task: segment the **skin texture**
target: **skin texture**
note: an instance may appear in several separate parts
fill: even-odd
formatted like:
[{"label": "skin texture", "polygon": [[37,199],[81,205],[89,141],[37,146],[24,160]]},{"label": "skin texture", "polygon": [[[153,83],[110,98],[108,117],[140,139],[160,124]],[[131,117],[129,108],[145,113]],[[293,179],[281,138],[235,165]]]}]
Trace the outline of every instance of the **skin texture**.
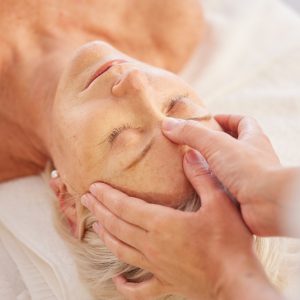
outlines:
[{"label": "skin texture", "polygon": [[50,149],[52,141],[52,107],[60,77],[75,51],[83,45],[95,40],[105,41],[132,57],[162,68],[177,72],[182,68],[200,41],[203,31],[203,22],[202,11],[198,0],[180,1],[181,0],[153,1],[92,0],[88,2],[68,0],[47,0],[43,1],[31,0],[22,1],[14,0],[5,0],[0,3],[0,116],[0,139],[5,142],[0,145],[0,181],[8,180],[22,176],[37,174],[43,170],[47,162],[52,159]]},{"label": "skin texture", "polygon": [[[175,207],[193,196],[194,190],[186,178],[182,168],[182,159],[187,147],[176,145],[163,136],[160,130],[160,122],[166,115],[183,118],[197,118],[212,129],[221,130],[215,121],[206,117],[207,112],[191,88],[173,74],[149,66],[136,60],[141,59],[148,63],[174,71],[179,70],[200,41],[203,28],[202,11],[198,1],[165,1],[162,8],[162,1],[109,1],[95,1],[87,6],[82,3],[75,5],[70,1],[50,1],[41,3],[33,0],[24,2],[16,1],[5,1],[1,3],[0,17],[1,37],[4,46],[0,50],[1,73],[0,90],[0,139],[7,141],[0,146],[0,180],[7,180],[22,176],[37,174],[44,170],[47,162],[51,161],[60,174],[59,178],[50,181],[50,185],[56,194],[63,212],[69,220],[74,235],[80,237],[80,223],[84,212],[79,199],[92,182],[101,180],[134,196],[142,197],[148,201]],[[85,90],[87,82],[100,65],[114,58],[123,58],[128,62],[115,66],[98,78]],[[138,164],[128,167],[150,141],[152,145],[144,159]],[[126,128],[112,143],[108,143],[107,136],[125,126]]]},{"label": "skin texture", "polygon": [[[121,189],[134,196],[144,197],[148,202],[155,202],[175,207],[192,196],[193,190],[184,175],[182,167],[182,157],[188,147],[176,145],[164,136],[160,129],[162,119],[166,116],[171,116],[184,119],[195,118],[205,126],[213,129],[220,130],[218,125],[201,103],[198,97],[188,85],[171,73],[146,65],[123,54],[105,43],[96,42],[82,47],[72,59],[61,78],[53,106],[52,123],[53,138],[50,149],[54,163],[59,172],[62,181],[66,183],[68,192],[74,195],[81,194],[87,191],[90,184],[96,181],[103,181]],[[99,66],[110,59],[122,59],[126,62],[115,65],[85,88],[86,84],[91,76]],[[145,148],[149,150],[142,160],[135,162]]]},{"label": "skin texture", "polygon": [[[269,282],[264,273],[253,252],[251,235],[248,228],[258,235],[279,235],[284,233],[278,230],[281,226],[280,212],[286,204],[282,192],[288,190],[293,179],[299,177],[300,169],[287,169],[280,167],[278,159],[270,143],[255,120],[247,117],[235,116],[217,116],[216,119],[227,133],[212,131],[195,122],[169,118],[165,120],[162,127],[164,134],[176,143],[184,144],[201,151],[202,155],[193,149],[184,154],[183,164],[185,173],[201,199],[201,207],[197,213],[187,213],[153,204],[149,204],[142,200],[131,197],[102,183],[93,184],[90,188],[90,193],[82,197],[82,203],[94,213],[100,224],[94,224],[94,229],[110,250],[123,261],[146,269],[154,274],[154,278],[142,283],[132,283],[121,277],[117,277],[115,281],[119,291],[129,299],[155,299],[159,296],[171,293],[178,293],[192,299],[254,299],[283,299]],[[216,178],[211,172],[215,174],[238,201],[243,219]],[[259,189],[256,182],[249,180],[253,172],[263,188]],[[236,163],[227,164],[228,160]],[[273,217],[273,222],[268,221]]]}]

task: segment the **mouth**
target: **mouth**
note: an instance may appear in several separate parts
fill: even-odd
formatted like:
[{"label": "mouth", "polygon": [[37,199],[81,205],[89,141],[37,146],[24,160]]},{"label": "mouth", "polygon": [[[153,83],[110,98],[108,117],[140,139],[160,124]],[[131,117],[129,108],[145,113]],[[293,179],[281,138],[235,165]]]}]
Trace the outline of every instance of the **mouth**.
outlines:
[{"label": "mouth", "polygon": [[129,62],[128,61],[120,59],[114,59],[116,60],[111,60],[105,63],[98,68],[96,72],[92,75],[85,88],[86,89],[99,77],[109,70],[112,67],[119,64],[125,63]]}]

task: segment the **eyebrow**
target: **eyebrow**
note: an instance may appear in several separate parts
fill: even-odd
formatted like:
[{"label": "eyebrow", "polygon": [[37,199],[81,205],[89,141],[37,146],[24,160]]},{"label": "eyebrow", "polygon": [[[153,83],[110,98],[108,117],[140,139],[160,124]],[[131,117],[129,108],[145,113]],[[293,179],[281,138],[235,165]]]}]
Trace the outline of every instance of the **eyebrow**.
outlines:
[{"label": "eyebrow", "polygon": [[137,158],[132,161],[129,165],[124,168],[124,171],[126,171],[132,168],[140,162],[146,155],[149,151],[153,145],[154,143],[154,139],[152,139],[146,146]]}]

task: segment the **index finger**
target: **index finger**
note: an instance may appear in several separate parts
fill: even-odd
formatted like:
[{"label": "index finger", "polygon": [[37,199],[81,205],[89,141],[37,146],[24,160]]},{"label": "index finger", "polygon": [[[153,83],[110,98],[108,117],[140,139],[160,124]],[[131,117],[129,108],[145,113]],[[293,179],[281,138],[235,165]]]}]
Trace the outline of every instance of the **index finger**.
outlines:
[{"label": "index finger", "polygon": [[149,231],[153,222],[153,219],[164,212],[164,211],[169,208],[162,206],[148,203],[143,200],[133,197],[131,197],[124,193],[106,184],[100,182],[94,183],[90,186],[90,191],[95,197],[99,201],[108,209],[122,220],[134,225],[138,226],[144,230]]},{"label": "index finger", "polygon": [[[164,134],[172,141],[178,144],[187,145],[199,151],[205,158],[209,165],[211,165],[211,160],[214,156],[215,153],[223,152],[232,152],[232,150],[236,144],[236,140],[232,137],[226,133],[212,130],[207,128],[203,126],[198,122],[193,120],[187,120],[168,118],[163,122],[162,129]],[[174,123],[172,126],[168,126],[172,123]]]},{"label": "index finger", "polygon": [[219,124],[224,130],[224,131],[228,133],[233,134],[233,136],[241,140],[247,137],[247,136],[260,134],[262,131],[261,127],[258,125],[257,121],[253,118],[248,116],[234,115],[216,115],[215,118],[216,120]]}]

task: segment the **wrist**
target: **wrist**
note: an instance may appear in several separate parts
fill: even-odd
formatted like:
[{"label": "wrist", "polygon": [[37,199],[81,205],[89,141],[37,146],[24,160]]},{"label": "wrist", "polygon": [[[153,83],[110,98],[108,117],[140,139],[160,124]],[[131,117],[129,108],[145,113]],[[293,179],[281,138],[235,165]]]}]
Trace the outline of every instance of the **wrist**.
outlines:
[{"label": "wrist", "polygon": [[227,263],[222,277],[215,288],[214,299],[219,300],[241,300],[239,299],[248,300],[257,300],[262,299],[266,300],[270,299],[274,300],[281,299],[279,294],[271,284],[268,279],[260,263],[254,254],[255,253],[249,253],[251,254],[236,256],[230,264]]},{"label": "wrist", "polygon": [[284,201],[285,196],[290,189],[295,185],[296,180],[300,178],[300,168],[283,167],[280,168],[268,170],[264,173],[265,178],[264,182],[265,190],[268,191],[268,195],[266,195],[266,200],[274,199],[278,204]]},{"label": "wrist", "polygon": [[248,195],[247,200],[243,203],[246,208],[247,206],[247,211],[243,212],[243,204],[242,207],[242,211],[243,217],[252,233],[259,236],[285,236],[287,233],[283,225],[283,219],[284,209],[286,209],[289,204],[289,194],[295,184],[297,177],[300,177],[300,168],[287,168],[281,167],[279,168],[269,169],[258,172],[257,177],[253,178],[249,184],[252,189],[246,188]]},{"label": "wrist", "polygon": [[296,181],[300,179],[300,168],[281,168],[268,171],[266,175],[265,194],[265,202],[268,206],[269,213],[270,217],[268,218],[270,227],[266,235],[275,236],[287,236],[289,235],[286,229],[284,217],[287,210],[296,204],[291,202],[297,200],[291,196],[296,184]]},{"label": "wrist", "polygon": [[300,237],[299,224],[298,220],[299,220],[298,214],[300,207],[300,191],[299,187],[300,179],[300,168],[283,168],[277,172],[274,176],[276,179],[275,184],[281,187],[278,191],[277,197],[278,213],[278,225],[277,236],[285,236],[298,238]]}]

